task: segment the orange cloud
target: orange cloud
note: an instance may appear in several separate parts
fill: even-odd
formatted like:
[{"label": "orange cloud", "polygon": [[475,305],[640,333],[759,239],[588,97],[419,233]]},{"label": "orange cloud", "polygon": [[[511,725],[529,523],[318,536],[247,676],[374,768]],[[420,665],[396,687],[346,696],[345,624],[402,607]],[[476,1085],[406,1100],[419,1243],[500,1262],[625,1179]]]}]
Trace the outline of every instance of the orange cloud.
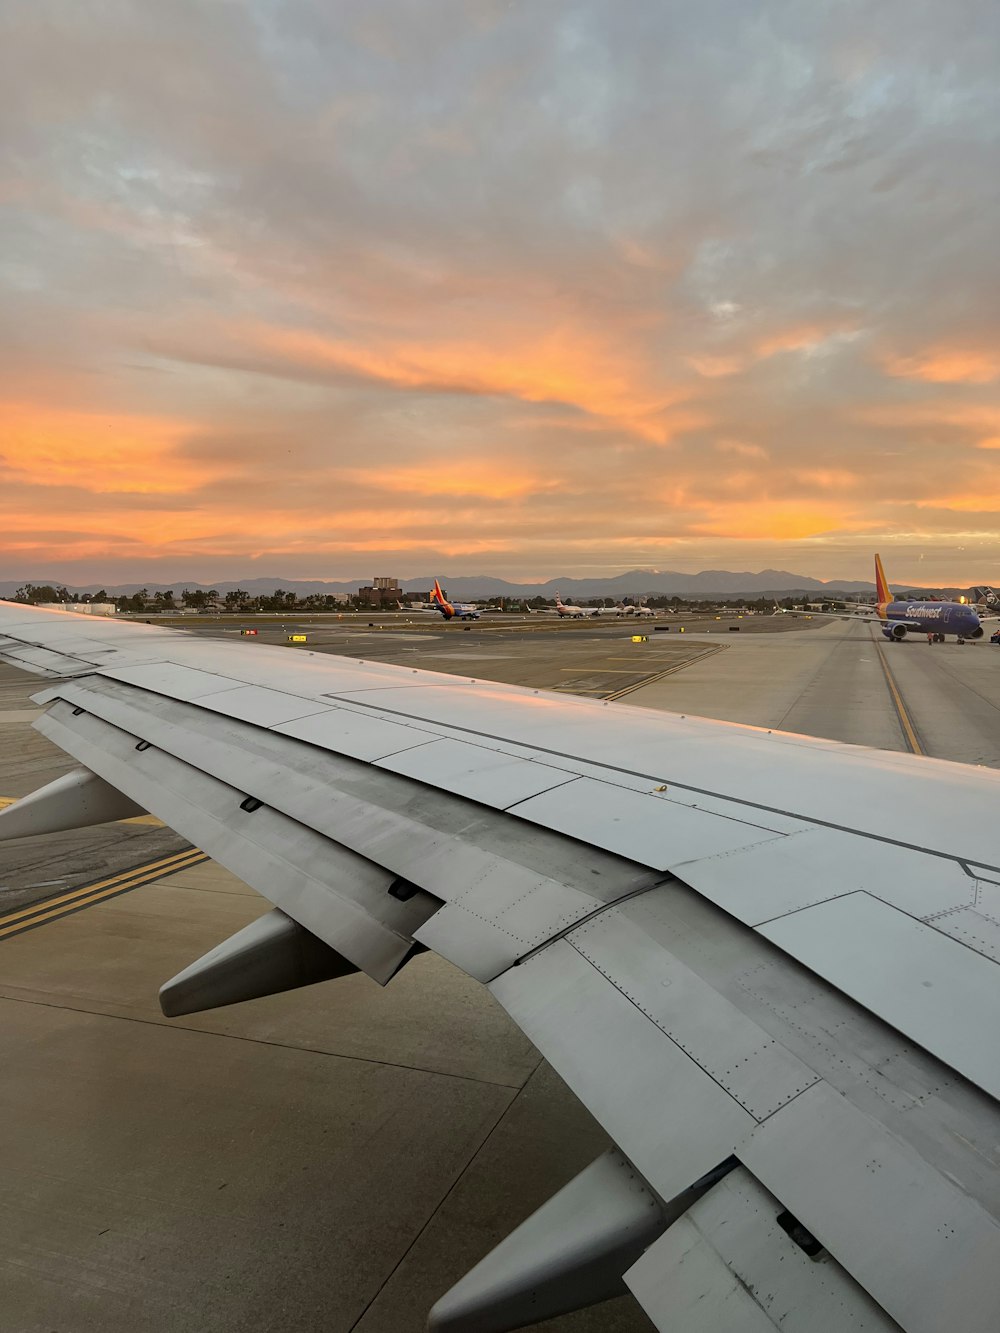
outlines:
[{"label": "orange cloud", "polygon": [[849,413],[854,420],[896,430],[905,430],[944,427],[953,427],[974,434],[986,432],[984,439],[976,447],[993,448],[988,441],[997,438],[1000,431],[1000,403],[969,402],[952,399],[937,399],[914,402],[868,404],[854,409]]},{"label": "orange cloud", "polygon": [[695,533],[737,539],[798,540],[821,535],[848,527],[849,523],[844,512],[832,510],[807,510],[798,506],[740,505],[726,507],[718,512],[718,516],[694,527]]},{"label": "orange cloud", "polygon": [[643,438],[662,443],[691,420],[690,410],[681,413],[679,426],[668,411],[685,398],[684,390],[659,383],[637,363],[637,357],[616,343],[564,327],[542,334],[500,328],[487,345],[476,340],[421,342],[398,338],[367,346],[352,340],[332,338],[304,330],[259,326],[246,330],[231,330],[237,340],[295,363],[345,371],[398,387],[503,396],[530,402],[558,402],[570,404]]},{"label": "orange cloud", "polygon": [[808,352],[828,342],[853,336],[858,331],[852,326],[836,323],[811,323],[795,325],[757,340],[752,347],[738,350],[708,352],[686,357],[684,361],[703,377],[711,379],[731,377],[748,369],[756,362],[768,359],[780,353],[794,351]]},{"label": "orange cloud", "polygon": [[739,373],[746,368],[747,362],[746,358],[740,355],[731,354],[729,355],[705,355],[693,356],[685,358],[686,362],[701,376],[712,379],[728,377]]},{"label": "orange cloud", "polygon": [[515,461],[507,469],[503,465],[490,467],[461,459],[430,459],[422,468],[395,468],[391,472],[377,473],[354,471],[343,475],[360,484],[394,493],[407,493],[422,497],[445,496],[505,500],[562,488],[563,484],[559,477],[549,474],[523,471]]},{"label": "orange cloud", "polygon": [[768,453],[763,447],[757,444],[745,442],[738,439],[727,438],[715,441],[715,447],[719,452],[737,455],[743,457],[764,460],[768,459]]},{"label": "orange cloud", "polygon": [[842,337],[855,330],[846,327],[814,324],[797,325],[769,336],[758,343],[755,349],[757,356],[764,359],[785,351],[801,351],[810,350],[833,338]]},{"label": "orange cloud", "polygon": [[828,468],[815,468],[811,469],[796,469],[793,475],[795,480],[810,487],[819,487],[825,489],[846,489],[853,488],[861,482],[862,478],[856,473],[846,469]]},{"label": "orange cloud", "polygon": [[954,348],[935,348],[914,356],[890,358],[883,362],[884,369],[891,376],[935,383],[987,384],[1000,377],[1000,358],[995,351]]},{"label": "orange cloud", "polygon": [[4,446],[1,465],[20,480],[43,486],[73,486],[92,492],[172,493],[198,487],[210,479],[203,464],[195,465],[176,458],[177,443],[192,430],[190,423],[173,419],[108,412],[52,408],[24,402],[10,402],[0,405],[0,425]]}]

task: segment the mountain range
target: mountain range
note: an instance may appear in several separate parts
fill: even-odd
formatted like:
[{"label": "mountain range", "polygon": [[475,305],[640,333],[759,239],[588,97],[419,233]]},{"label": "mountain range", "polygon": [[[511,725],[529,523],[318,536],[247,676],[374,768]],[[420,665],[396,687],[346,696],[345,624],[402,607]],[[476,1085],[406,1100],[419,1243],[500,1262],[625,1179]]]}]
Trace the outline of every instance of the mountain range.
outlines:
[{"label": "mountain range", "polygon": [[[635,596],[678,596],[684,598],[751,595],[786,596],[801,593],[873,593],[872,582],[840,579],[825,581],[781,570],[745,571],[707,570],[696,574],[638,569],[608,578],[555,578],[539,583],[517,583],[485,575],[442,577],[441,581],[449,596],[459,599],[494,597],[516,598],[553,597],[559,592],[564,599]],[[274,577],[257,577],[245,580],[204,583],[178,579],[172,583],[133,583],[65,585],[71,593],[94,593],[103,586],[110,596],[130,595],[144,587],[151,592],[214,589],[223,595],[240,587],[253,596],[273,594],[277,587],[300,595],[357,593],[359,587],[371,585],[369,578],[342,581],[302,580]],[[40,577],[30,580],[0,581],[0,597],[10,597],[25,582],[63,586],[61,580],[50,577]],[[432,586],[433,576],[400,580],[404,592],[427,592]]]}]

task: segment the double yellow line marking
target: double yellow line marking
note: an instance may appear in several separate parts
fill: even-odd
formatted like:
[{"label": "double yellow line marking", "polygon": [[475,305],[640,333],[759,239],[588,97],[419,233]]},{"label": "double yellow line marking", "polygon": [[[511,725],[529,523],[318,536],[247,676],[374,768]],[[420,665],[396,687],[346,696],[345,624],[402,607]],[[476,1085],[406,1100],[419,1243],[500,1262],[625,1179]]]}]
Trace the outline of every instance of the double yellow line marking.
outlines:
[{"label": "double yellow line marking", "polygon": [[885,646],[878,644],[873,630],[870,630],[873,643],[879,656],[887,684],[906,744],[911,753],[921,755],[925,754],[918,739],[916,731],[904,704],[887,659]]},{"label": "double yellow line marking", "polygon": [[102,880],[0,917],[0,939],[21,933],[42,924],[95,904],[208,860],[207,855],[194,847],[185,851],[147,863]]}]

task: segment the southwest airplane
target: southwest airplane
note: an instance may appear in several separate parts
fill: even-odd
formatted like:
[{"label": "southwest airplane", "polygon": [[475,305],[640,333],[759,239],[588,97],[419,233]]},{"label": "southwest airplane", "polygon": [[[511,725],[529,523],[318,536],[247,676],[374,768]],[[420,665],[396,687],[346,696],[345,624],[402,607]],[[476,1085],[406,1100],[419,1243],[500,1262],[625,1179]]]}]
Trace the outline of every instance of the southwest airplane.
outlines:
[{"label": "southwest airplane", "polygon": [[[980,639],[984,633],[980,617],[972,605],[948,601],[897,601],[893,597],[885,575],[880,556],[875,554],[876,603],[867,615],[863,610],[849,618],[880,623],[883,635],[890,641],[899,642],[905,639],[907,633],[923,633],[933,636],[936,641],[943,642],[946,635],[954,635],[960,644],[969,639]],[[813,616],[834,616],[840,613],[809,612]]]},{"label": "southwest airplane", "polygon": [[452,603],[446,599],[440,586],[439,580],[435,579],[431,595],[431,602],[433,607],[438,610],[445,620],[456,618],[462,620],[474,620],[480,618],[480,610],[472,604]]}]

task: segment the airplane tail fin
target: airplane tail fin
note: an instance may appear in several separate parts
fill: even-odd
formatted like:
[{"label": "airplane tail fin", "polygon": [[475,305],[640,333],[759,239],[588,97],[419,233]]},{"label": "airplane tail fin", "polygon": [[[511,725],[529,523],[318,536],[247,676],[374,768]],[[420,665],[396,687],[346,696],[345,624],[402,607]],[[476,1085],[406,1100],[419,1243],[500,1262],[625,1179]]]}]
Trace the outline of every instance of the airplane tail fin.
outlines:
[{"label": "airplane tail fin", "polygon": [[876,603],[880,605],[889,603],[894,599],[886,579],[880,556],[875,554]]},{"label": "airplane tail fin", "polygon": [[446,599],[440,586],[439,580],[435,579],[431,593],[431,602],[436,605],[438,609],[446,620],[451,618],[455,614],[454,608]]}]

